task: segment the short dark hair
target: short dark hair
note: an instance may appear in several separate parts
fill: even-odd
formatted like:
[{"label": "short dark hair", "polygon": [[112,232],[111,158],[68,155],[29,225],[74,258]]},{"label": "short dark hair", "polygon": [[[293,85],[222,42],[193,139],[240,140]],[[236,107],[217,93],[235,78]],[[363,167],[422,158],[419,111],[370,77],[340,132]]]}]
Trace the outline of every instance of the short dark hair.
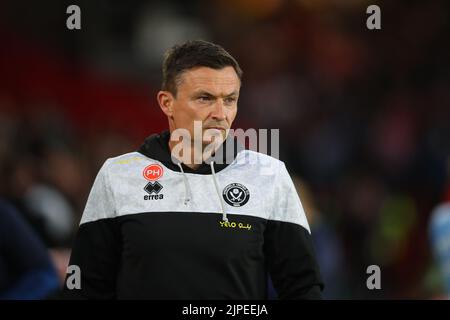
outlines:
[{"label": "short dark hair", "polygon": [[218,70],[232,65],[241,82],[243,73],[237,61],[221,46],[213,43],[202,40],[191,40],[181,44],[176,45],[166,51],[164,58],[162,69],[163,74],[162,85],[162,90],[168,91],[176,96],[177,92],[177,83],[178,85],[180,75],[185,71],[197,67],[207,67]]}]

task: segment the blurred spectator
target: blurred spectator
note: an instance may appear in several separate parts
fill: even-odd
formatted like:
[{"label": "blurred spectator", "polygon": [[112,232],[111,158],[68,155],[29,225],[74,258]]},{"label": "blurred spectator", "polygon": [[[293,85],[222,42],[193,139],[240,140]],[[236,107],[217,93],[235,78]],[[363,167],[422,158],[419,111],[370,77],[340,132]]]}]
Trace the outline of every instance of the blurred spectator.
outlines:
[{"label": "blurred spectator", "polygon": [[0,199],[0,299],[44,299],[54,294],[61,287],[46,248],[38,237],[22,218],[20,214],[16,209],[6,202]]},{"label": "blurred spectator", "polygon": [[447,182],[446,189],[444,193],[443,201],[433,208],[430,218],[429,225],[429,231],[430,241],[433,253],[435,265],[437,266],[438,274],[439,274],[438,279],[440,280],[441,284],[437,286],[440,290],[438,297],[442,297],[450,300],[450,156],[447,161]]}]

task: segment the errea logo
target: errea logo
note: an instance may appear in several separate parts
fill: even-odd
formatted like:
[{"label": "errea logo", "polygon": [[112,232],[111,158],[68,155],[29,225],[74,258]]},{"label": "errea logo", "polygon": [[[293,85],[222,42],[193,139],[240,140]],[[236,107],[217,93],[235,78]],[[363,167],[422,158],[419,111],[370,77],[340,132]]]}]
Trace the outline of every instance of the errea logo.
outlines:
[{"label": "errea logo", "polygon": [[159,194],[159,193],[163,188],[163,187],[158,181],[154,182],[149,181],[147,184],[144,188],[144,190],[149,194],[144,196],[144,200],[158,200],[163,199],[163,194]]}]

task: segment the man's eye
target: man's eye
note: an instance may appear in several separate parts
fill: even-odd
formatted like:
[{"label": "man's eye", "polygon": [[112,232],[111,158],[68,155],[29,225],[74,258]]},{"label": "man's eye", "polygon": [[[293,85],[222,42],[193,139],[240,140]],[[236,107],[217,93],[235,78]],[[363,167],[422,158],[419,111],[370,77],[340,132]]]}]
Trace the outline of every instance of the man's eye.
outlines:
[{"label": "man's eye", "polygon": [[231,98],[226,98],[225,101],[227,104],[231,104],[235,102],[236,102],[236,98],[233,98],[229,97]]},{"label": "man's eye", "polygon": [[198,97],[198,100],[203,102],[210,101],[211,99],[211,97],[207,96],[202,96]]}]

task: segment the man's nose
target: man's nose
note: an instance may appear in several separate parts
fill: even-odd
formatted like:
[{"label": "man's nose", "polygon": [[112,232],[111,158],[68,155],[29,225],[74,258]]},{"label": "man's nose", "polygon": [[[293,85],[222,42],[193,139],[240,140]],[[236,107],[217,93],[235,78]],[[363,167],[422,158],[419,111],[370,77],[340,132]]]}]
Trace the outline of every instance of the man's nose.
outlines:
[{"label": "man's nose", "polygon": [[211,117],[218,120],[225,120],[226,118],[224,110],[224,105],[222,99],[218,99],[216,103],[214,105],[214,109],[213,109]]}]

